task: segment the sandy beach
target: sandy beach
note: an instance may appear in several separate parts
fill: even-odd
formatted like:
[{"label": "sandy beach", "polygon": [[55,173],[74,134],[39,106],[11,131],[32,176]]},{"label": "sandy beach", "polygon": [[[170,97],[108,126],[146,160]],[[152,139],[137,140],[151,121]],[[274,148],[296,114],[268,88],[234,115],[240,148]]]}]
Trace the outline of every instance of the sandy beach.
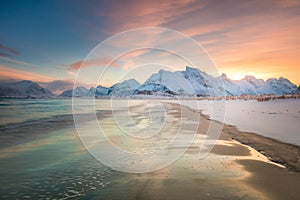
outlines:
[{"label": "sandy beach", "polygon": [[[58,126],[51,126],[51,120],[46,121],[50,128],[46,136],[38,136],[38,131],[30,133],[30,140],[18,140],[18,144],[13,143],[0,149],[1,161],[1,198],[28,198],[87,199],[298,199],[300,183],[299,162],[299,147],[283,143],[251,133],[240,132],[233,126],[224,125],[221,135],[218,142],[207,157],[202,160],[198,157],[202,140],[210,123],[217,123],[199,112],[177,104],[162,103],[171,120],[163,130],[172,133],[172,129],[177,129],[179,124],[175,122],[185,115],[187,124],[183,124],[182,128],[188,131],[200,120],[196,138],[184,155],[170,165],[155,172],[137,174],[118,172],[103,165],[92,157],[82,145],[74,128],[70,123],[69,117],[65,118],[67,123],[54,121]],[[105,116],[101,115],[101,124],[110,126],[109,130],[114,130],[114,122],[109,119],[110,113],[105,111]],[[144,103],[131,107],[132,112],[140,113],[143,117],[145,106],[150,103],[146,99]],[[114,141],[118,144],[123,141],[114,136]],[[12,127],[6,133],[14,134]],[[122,115],[123,111],[116,111],[118,115]],[[11,141],[13,137],[8,137],[7,142]],[[15,138],[20,133],[16,131]],[[180,150],[180,146],[173,149]],[[33,128],[37,124],[31,124]],[[62,117],[57,121],[62,121]]]},{"label": "sandy beach", "polygon": [[[251,189],[248,194],[259,195],[255,198],[262,199],[298,199],[300,193],[298,189],[300,186],[300,176],[299,172],[300,166],[300,149],[298,146],[284,143],[276,140],[258,135],[254,133],[250,133],[238,131],[235,126],[224,125],[218,144],[214,147],[211,153],[222,156],[223,157],[232,156],[231,161],[231,167],[236,168],[242,167],[242,173],[245,177],[237,180],[241,183],[237,185],[246,185],[246,188]],[[208,118],[209,117],[201,115],[201,119],[207,122]],[[187,108],[186,112],[196,112]],[[231,143],[230,147],[225,144]]]}]

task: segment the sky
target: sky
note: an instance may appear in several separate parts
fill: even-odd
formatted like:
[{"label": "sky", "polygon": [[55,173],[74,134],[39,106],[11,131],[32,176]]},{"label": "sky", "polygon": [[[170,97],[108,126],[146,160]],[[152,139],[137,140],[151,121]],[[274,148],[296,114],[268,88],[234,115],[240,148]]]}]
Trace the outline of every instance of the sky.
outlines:
[{"label": "sky", "polygon": [[[18,80],[25,79],[35,81],[57,93],[71,86],[76,78],[79,83],[88,87],[97,84],[108,86],[125,78],[134,77],[141,82],[145,80],[162,66],[176,70],[183,70],[186,63],[178,60],[172,56],[165,56],[165,52],[155,49],[147,49],[133,50],[139,45],[146,47],[158,41],[167,40],[171,49],[176,49],[176,53],[193,55],[198,61],[195,66],[206,71],[205,67],[211,64],[204,60],[210,58],[218,74],[226,73],[229,78],[236,80],[241,79],[246,75],[252,75],[265,80],[272,77],[278,78],[283,76],[299,86],[300,82],[300,0],[267,0],[259,1],[251,0],[247,1],[231,0],[154,0],[150,1],[116,0],[91,1],[77,0],[29,0],[25,1],[1,0],[0,7],[0,80]],[[177,31],[189,37],[203,48],[199,54],[188,48],[188,44],[173,38],[171,33],[159,32],[150,37],[137,34],[132,40],[126,35],[113,41],[109,39],[127,30],[145,27],[158,27]],[[104,57],[104,53],[99,49],[99,44],[109,40],[108,52],[110,57]],[[99,73],[103,72],[109,64],[106,76],[99,80]],[[129,49],[129,53],[120,55],[120,49]],[[195,57],[206,52],[206,57]],[[75,75],[81,71],[80,76]]]}]

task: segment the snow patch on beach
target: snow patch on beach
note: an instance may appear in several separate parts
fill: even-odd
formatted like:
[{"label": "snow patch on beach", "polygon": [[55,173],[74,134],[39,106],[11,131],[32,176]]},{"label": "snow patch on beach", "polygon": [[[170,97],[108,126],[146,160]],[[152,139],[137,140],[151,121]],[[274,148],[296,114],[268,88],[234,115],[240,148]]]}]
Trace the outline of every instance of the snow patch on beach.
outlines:
[{"label": "snow patch on beach", "polygon": [[277,100],[261,102],[254,100],[231,100],[223,102],[225,110],[224,117],[222,113],[223,111],[214,107],[216,101],[202,100],[183,100],[179,101],[173,100],[166,100],[165,102],[179,103],[180,104],[196,110],[201,110],[203,114],[208,115],[211,119],[223,122],[226,124],[235,125],[239,130],[256,133],[268,137],[300,146],[300,99],[288,99],[286,100]]}]

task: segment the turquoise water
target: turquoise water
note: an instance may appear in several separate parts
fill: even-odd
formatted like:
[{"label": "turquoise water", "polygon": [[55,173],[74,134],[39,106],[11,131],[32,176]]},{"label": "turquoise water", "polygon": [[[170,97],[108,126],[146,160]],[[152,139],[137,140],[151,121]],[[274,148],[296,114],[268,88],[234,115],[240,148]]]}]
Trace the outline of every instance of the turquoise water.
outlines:
[{"label": "turquoise water", "polygon": [[[0,107],[1,111],[0,113],[1,125],[4,131],[0,134],[17,134],[22,131],[26,134],[39,130],[40,132],[34,134],[34,138],[21,143],[0,149],[1,166],[0,167],[0,198],[19,199],[57,198],[62,199],[85,197],[92,197],[95,193],[105,193],[105,189],[111,183],[112,179],[116,172],[97,161],[84,149],[78,137],[73,125],[69,122],[64,127],[64,120],[71,120],[70,115],[72,113],[71,106],[71,100],[1,100]],[[55,121],[55,119],[59,119],[60,123],[60,127],[51,127],[51,122]],[[8,125],[14,127],[8,132],[4,132],[10,129],[4,127]],[[40,120],[44,118],[48,120]]]},{"label": "turquoise water", "polygon": [[[76,199],[80,198],[97,199],[108,199],[112,198],[121,199],[132,199],[128,195],[135,195],[138,187],[140,187],[140,181],[130,181],[140,176],[129,174],[118,172],[102,164],[88,153],[82,144],[76,131],[74,124],[72,112],[72,100],[23,100],[5,99],[0,102],[1,136],[0,157],[1,161],[0,170],[0,199]],[[97,113],[101,118],[101,113],[111,109],[111,102],[107,100],[97,101],[96,107]],[[84,100],[75,106],[78,106],[75,112],[84,113],[90,110],[88,100]],[[117,110],[128,106],[127,101],[116,101],[113,107]],[[106,130],[119,136],[115,129],[109,127],[112,120],[111,118],[106,118],[103,123],[107,122]],[[142,128],[147,123],[142,115],[137,118]],[[133,102],[133,107],[145,102]],[[88,130],[92,130],[96,127],[83,126]],[[139,110],[137,111],[143,113],[143,109]],[[126,144],[132,148],[132,144]],[[127,124],[123,121],[118,122],[122,123]],[[161,119],[156,117],[157,121]],[[126,185],[129,180],[130,184]]]},{"label": "turquoise water", "polygon": [[106,187],[110,184],[112,179],[116,172],[103,165],[88,154],[82,146],[76,135],[72,129],[64,129],[53,132],[50,137],[39,139],[28,143],[5,149],[0,152],[1,159],[0,182],[1,187],[0,198],[17,198],[21,199],[28,198],[72,198],[84,196],[86,197],[96,191],[104,192]]},{"label": "turquoise water", "polygon": [[71,107],[72,109],[71,99],[55,99],[51,100],[37,99],[0,99],[0,125],[3,125],[13,123],[13,124],[23,122],[30,120],[38,119],[48,117],[65,114],[71,114],[72,112]]}]

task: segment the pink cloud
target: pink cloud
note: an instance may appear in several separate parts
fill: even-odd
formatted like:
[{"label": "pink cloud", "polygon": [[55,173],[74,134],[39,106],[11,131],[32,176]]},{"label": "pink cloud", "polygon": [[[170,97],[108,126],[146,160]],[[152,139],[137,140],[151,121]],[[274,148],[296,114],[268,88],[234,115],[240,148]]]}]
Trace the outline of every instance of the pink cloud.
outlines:
[{"label": "pink cloud", "polygon": [[[4,54],[8,54],[6,55],[11,56],[7,53],[11,53],[15,55],[18,55],[20,53],[18,51],[12,48],[5,46],[1,44],[0,45],[0,50],[2,50],[8,52]],[[2,54],[3,56],[3,53]]]},{"label": "pink cloud", "polygon": [[[271,74],[275,70],[280,72],[283,67],[287,71],[291,71],[289,79],[293,70],[297,72],[293,79],[299,83],[300,77],[299,70],[300,40],[299,36],[300,29],[299,25],[300,21],[299,11],[300,5],[299,1],[295,0],[259,1],[236,1],[232,0],[226,1],[201,1],[194,0],[182,1],[162,1],[158,0],[150,1],[130,1],[107,4],[105,10],[95,9],[95,14],[99,16],[105,16],[106,20],[105,29],[107,34],[110,35],[133,28],[137,28],[153,26],[160,26],[180,31],[192,37],[199,43],[204,46],[214,61],[222,69],[220,71],[247,69],[243,71],[253,71],[257,72],[263,68],[264,74]],[[129,40],[125,39],[117,43],[121,46],[132,45]],[[152,43],[151,39],[146,38],[142,38],[141,43],[146,44]],[[131,60],[127,67],[133,65]]]},{"label": "pink cloud", "polygon": [[6,66],[0,65],[0,79],[3,80],[15,79],[18,80],[24,80],[41,81],[51,81],[54,80],[50,77],[36,73],[28,72],[29,71],[20,70],[12,68]]},{"label": "pink cloud", "polygon": [[30,63],[18,60],[7,57],[1,56],[0,54],[0,59],[10,62],[15,64],[22,65],[35,68],[39,68],[41,67]]},{"label": "pink cloud", "polygon": [[69,70],[77,70],[81,68],[84,68],[94,66],[107,66],[109,65],[114,67],[118,67],[119,65],[111,59],[107,58],[103,58],[99,59],[83,60],[77,61],[69,65],[67,65]]},{"label": "pink cloud", "polygon": [[[194,11],[198,9],[203,8],[206,2],[201,2],[194,0],[180,0],[166,1],[155,0],[151,1],[121,1],[116,4],[112,4],[104,11],[96,14],[101,15],[105,15],[108,19],[108,25],[109,27],[107,31],[108,34],[113,34],[122,31],[134,28],[147,27],[159,26],[163,26],[164,24],[177,16],[181,16]],[[193,3],[198,2],[195,4]],[[194,6],[187,6],[192,5]]]}]

